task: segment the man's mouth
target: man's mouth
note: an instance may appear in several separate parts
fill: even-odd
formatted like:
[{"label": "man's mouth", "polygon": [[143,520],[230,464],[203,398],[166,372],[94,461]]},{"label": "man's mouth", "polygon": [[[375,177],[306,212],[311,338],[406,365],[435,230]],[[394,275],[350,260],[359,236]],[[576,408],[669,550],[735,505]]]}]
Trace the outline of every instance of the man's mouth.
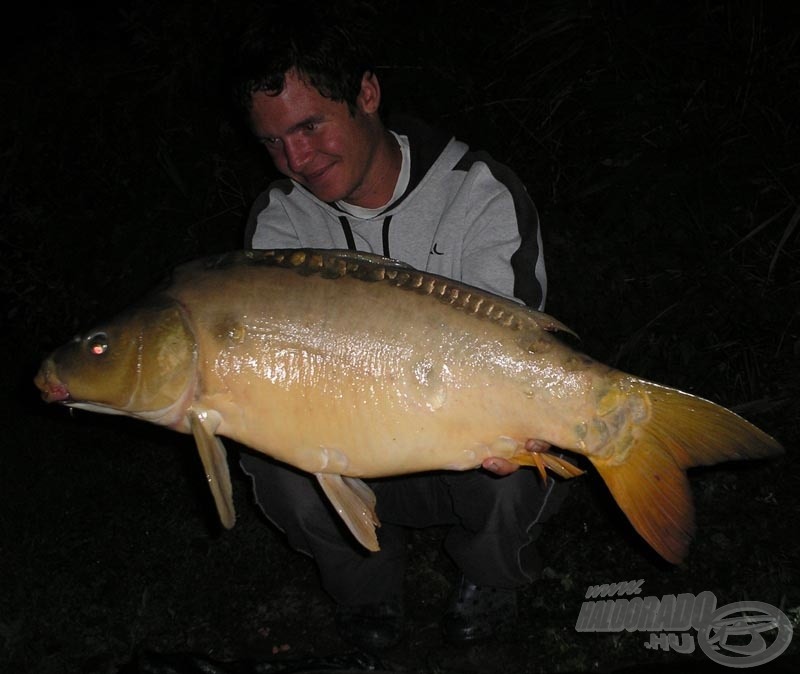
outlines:
[{"label": "man's mouth", "polygon": [[302,174],[303,180],[306,184],[313,184],[319,182],[325,178],[334,164],[330,164],[321,168],[311,172],[306,172]]}]

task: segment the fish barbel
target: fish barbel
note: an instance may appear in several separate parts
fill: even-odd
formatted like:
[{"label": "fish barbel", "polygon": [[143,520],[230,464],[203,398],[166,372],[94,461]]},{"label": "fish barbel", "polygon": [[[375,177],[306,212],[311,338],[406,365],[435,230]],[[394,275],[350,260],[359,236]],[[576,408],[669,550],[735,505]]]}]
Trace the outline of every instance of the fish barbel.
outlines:
[{"label": "fish barbel", "polygon": [[315,475],[329,499],[358,540],[370,550],[378,550],[374,494],[361,479],[441,469],[476,469],[488,456],[549,469],[567,479],[583,472],[552,452],[528,452],[525,442],[536,438],[589,459],[636,530],[665,559],[676,564],[685,557],[694,527],[693,503],[685,469],[728,460],[769,457],[783,451],[774,439],[727,409],[700,398],[623,373],[575,351],[553,334],[566,328],[554,318],[486,292],[379,256],[353,252],[298,249],[279,251],[240,251],[192,262],[175,269],[170,282],[112,320],[68,342],[45,359],[35,381],[46,401],[108,413],[124,414],[194,435],[223,525],[231,527],[235,518],[223,436]]}]

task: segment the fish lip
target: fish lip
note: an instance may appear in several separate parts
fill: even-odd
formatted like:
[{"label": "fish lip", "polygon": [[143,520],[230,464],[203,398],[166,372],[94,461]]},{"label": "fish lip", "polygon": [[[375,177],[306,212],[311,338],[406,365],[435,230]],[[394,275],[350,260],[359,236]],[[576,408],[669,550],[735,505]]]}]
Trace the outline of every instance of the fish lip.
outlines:
[{"label": "fish lip", "polygon": [[45,389],[42,390],[42,397],[46,403],[50,403],[57,402],[63,404],[69,404],[75,402],[66,386],[60,383],[58,384],[47,384]]},{"label": "fish lip", "polygon": [[69,390],[65,384],[54,377],[49,369],[43,368],[34,379],[34,383],[41,392],[42,399],[47,403],[58,402],[64,404],[68,404],[74,401]]}]

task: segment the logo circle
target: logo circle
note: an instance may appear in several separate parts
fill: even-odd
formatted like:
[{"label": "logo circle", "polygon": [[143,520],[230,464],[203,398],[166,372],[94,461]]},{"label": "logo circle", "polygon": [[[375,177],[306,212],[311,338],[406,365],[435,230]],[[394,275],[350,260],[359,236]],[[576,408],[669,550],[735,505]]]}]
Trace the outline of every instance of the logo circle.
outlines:
[{"label": "logo circle", "polygon": [[[736,668],[748,668],[769,662],[784,652],[791,642],[793,629],[788,617],[779,609],[765,602],[750,601],[731,603],[719,608],[711,615],[707,624],[698,628],[697,641],[702,651],[712,660],[720,664]],[[762,633],[777,630],[774,640],[768,647]],[[735,643],[728,643],[729,637],[735,637]],[[739,655],[727,655],[723,650]]]}]

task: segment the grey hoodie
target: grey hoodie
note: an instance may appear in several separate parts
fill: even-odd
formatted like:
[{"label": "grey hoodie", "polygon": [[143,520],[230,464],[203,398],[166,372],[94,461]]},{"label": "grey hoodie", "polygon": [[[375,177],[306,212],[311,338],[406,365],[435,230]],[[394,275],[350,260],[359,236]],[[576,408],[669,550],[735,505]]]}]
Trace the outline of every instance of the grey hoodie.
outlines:
[{"label": "grey hoodie", "polygon": [[385,255],[407,263],[418,269],[442,275],[523,302],[534,308],[543,309],[546,295],[546,274],[537,212],[523,185],[512,171],[483,152],[472,151],[461,141],[441,135],[417,120],[403,119],[389,125],[395,133],[408,138],[411,164],[408,187],[399,197],[376,215],[363,219],[343,211],[334,204],[322,202],[306,189],[290,179],[276,180],[256,199],[250,214],[245,237],[245,246],[263,249],[307,247],[328,249],[346,248]]}]

